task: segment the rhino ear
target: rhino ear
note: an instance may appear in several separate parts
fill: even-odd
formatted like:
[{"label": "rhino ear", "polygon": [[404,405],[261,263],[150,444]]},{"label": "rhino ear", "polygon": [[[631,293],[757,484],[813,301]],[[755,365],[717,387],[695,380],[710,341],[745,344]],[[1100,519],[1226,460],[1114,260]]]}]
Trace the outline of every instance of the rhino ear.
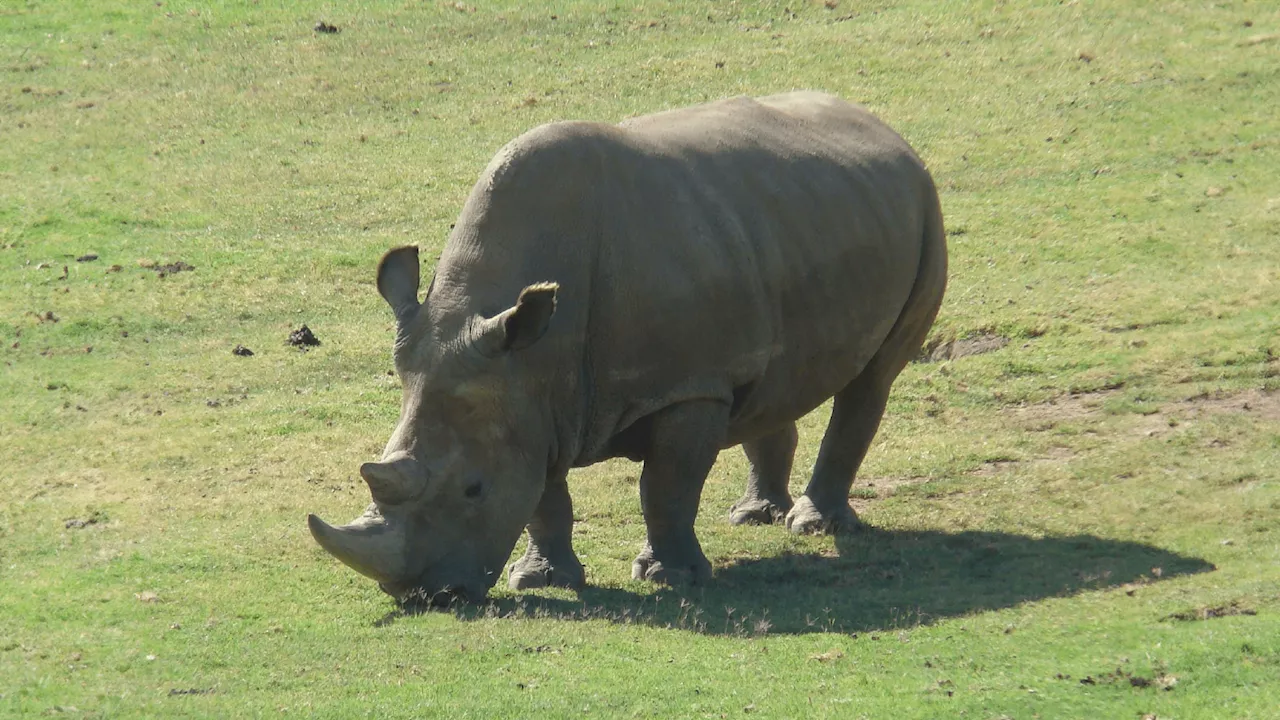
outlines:
[{"label": "rhino ear", "polygon": [[527,348],[540,339],[547,330],[556,308],[556,299],[559,286],[555,283],[545,282],[528,286],[521,292],[516,305],[491,318],[484,320],[479,326],[475,343],[481,353],[491,358],[506,352]]},{"label": "rhino ear", "polygon": [[379,292],[390,306],[399,324],[404,325],[417,311],[420,305],[417,297],[420,281],[419,253],[417,246],[405,246],[391,250],[384,255],[379,264],[377,274],[377,287]]}]

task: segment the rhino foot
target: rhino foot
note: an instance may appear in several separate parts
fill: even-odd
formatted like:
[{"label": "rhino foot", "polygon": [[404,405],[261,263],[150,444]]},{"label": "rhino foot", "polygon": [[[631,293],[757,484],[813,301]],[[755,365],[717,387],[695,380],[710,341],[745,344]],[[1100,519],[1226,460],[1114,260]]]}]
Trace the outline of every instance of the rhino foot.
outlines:
[{"label": "rhino foot", "polygon": [[810,535],[838,534],[856,531],[861,527],[862,523],[847,502],[835,503],[833,507],[820,509],[808,496],[801,496],[785,517],[786,526],[792,533]]},{"label": "rhino foot", "polygon": [[541,556],[526,556],[510,566],[508,588],[515,590],[525,590],[551,586],[579,589],[585,586],[585,570],[576,557],[570,557],[555,563]]},{"label": "rhino foot", "polygon": [[696,558],[664,562],[654,558],[651,550],[647,549],[633,561],[632,579],[642,580],[674,586],[706,584],[711,578],[712,572],[710,562],[699,552]]},{"label": "rhino foot", "polygon": [[784,503],[769,499],[763,498],[744,497],[732,505],[729,514],[729,522],[734,525],[758,525],[779,524],[783,523],[792,504],[789,497]]}]

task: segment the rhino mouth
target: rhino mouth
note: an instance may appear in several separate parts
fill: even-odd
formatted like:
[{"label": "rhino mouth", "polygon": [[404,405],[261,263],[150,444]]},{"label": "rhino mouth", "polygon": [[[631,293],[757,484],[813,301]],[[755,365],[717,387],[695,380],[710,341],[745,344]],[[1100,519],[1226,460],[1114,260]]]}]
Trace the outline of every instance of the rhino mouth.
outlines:
[{"label": "rhino mouth", "polygon": [[487,572],[478,578],[453,572],[457,567],[430,567],[424,572],[415,575],[407,562],[404,529],[388,521],[375,506],[370,506],[363,515],[347,525],[336,527],[329,525],[315,515],[308,515],[308,525],[314,538],[321,547],[350,568],[378,582],[380,589],[406,608],[445,609],[459,604],[482,603],[497,577],[495,573]]},{"label": "rhino mouth", "polygon": [[387,587],[382,586],[383,591],[392,595],[403,609],[409,612],[440,610],[448,610],[457,606],[483,602],[487,595],[487,590],[479,591],[462,586],[446,586],[437,590],[431,590],[420,585],[402,593],[391,592]]}]

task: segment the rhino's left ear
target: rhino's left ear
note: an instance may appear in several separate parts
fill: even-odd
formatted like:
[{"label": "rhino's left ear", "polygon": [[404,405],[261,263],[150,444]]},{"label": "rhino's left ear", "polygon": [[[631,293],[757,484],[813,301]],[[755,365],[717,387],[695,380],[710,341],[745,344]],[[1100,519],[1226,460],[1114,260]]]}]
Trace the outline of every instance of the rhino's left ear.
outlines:
[{"label": "rhino's left ear", "polygon": [[556,307],[558,283],[544,282],[528,286],[521,292],[516,305],[491,318],[486,319],[479,324],[475,338],[476,347],[483,355],[495,357],[503,353],[528,347],[541,338],[548,328]]},{"label": "rhino's left ear", "polygon": [[419,309],[418,292],[420,281],[420,269],[418,248],[414,246],[405,246],[391,250],[384,255],[379,264],[377,274],[377,289],[392,309],[398,324],[404,325]]}]

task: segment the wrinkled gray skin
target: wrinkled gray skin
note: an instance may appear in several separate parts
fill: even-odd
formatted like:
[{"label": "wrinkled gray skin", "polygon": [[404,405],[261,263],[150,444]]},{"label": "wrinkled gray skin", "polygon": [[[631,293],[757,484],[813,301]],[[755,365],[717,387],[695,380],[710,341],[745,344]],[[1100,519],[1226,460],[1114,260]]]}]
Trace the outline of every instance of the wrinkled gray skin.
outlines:
[{"label": "wrinkled gray skin", "polygon": [[[860,107],[814,92],[754,99],[740,98],[633,119],[616,126],[571,121],[538,127],[503,148],[482,175],[461,213],[421,304],[417,248],[393,249],[380,262],[377,287],[398,318],[394,360],[403,383],[401,418],[379,462],[360,467],[375,502],[354,523],[337,529],[310,515],[311,532],[325,549],[396,597],[481,599],[494,584],[523,529],[531,536],[528,552],[510,568],[510,587],[582,586],[585,573],[571,546],[572,510],[566,480],[569,470],[620,455],[644,462],[639,490],[648,539],[633,566],[633,576],[663,582],[705,582],[712,572],[693,530],[704,479],[721,449],[742,444],[751,465],[745,494],[729,511],[732,523],[783,523],[796,533],[838,532],[859,523],[847,500],[849,488],[877,429],[891,384],[920,347],[941,303],[946,279],[946,248],[936,189],[923,164],[900,137]],[[834,396],[833,412],[810,483],[794,504],[787,491],[800,417]]]}]

